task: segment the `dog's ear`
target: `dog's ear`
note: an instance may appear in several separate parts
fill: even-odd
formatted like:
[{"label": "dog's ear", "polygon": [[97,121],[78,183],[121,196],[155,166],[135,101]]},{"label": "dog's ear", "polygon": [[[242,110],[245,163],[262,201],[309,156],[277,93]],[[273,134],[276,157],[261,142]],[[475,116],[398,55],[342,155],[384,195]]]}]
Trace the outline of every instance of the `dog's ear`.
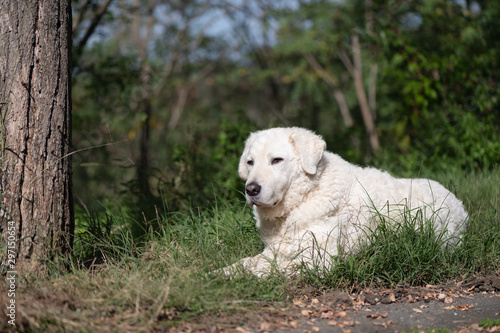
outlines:
[{"label": "dog's ear", "polygon": [[326,148],[326,144],[322,137],[308,130],[300,128],[292,128],[291,131],[290,140],[295,149],[296,153],[300,157],[303,170],[308,174],[313,175],[317,172],[317,166],[321,159]]},{"label": "dog's ear", "polygon": [[239,164],[238,171],[240,178],[246,181],[248,177],[249,173],[248,172],[247,161],[249,150],[254,138],[254,133],[251,133],[247,140],[245,142],[245,146],[242,154],[240,158]]}]

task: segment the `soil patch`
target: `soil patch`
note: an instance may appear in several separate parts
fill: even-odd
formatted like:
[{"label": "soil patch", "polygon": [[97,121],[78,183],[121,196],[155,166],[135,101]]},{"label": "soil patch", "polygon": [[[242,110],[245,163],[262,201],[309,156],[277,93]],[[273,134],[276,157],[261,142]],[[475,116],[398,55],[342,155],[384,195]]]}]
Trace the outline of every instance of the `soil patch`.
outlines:
[{"label": "soil patch", "polygon": [[223,312],[213,316],[204,316],[193,321],[188,321],[177,327],[158,327],[158,331],[195,332],[298,332],[302,333],[317,332],[382,332],[424,331],[428,329],[448,329],[454,332],[500,332],[500,326],[482,327],[478,325],[485,318],[494,320],[500,318],[500,278],[494,274],[486,278],[453,285],[429,285],[425,287],[402,286],[391,289],[364,289],[351,293],[339,291],[327,291],[320,293],[308,288],[293,290],[291,302],[286,305],[281,304],[252,307],[229,314]]}]

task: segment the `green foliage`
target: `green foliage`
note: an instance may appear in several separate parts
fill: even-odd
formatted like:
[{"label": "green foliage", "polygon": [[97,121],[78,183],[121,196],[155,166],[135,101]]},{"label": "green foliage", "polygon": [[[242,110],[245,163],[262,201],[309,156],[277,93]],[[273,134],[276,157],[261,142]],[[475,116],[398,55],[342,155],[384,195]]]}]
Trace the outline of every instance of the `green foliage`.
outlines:
[{"label": "green foliage", "polygon": [[438,328],[436,329],[427,329],[424,331],[417,329],[412,329],[408,331],[402,331],[405,333],[419,333],[423,332],[428,333],[450,333],[454,332],[449,329],[445,328],[445,329]]},{"label": "green foliage", "polygon": [[217,201],[226,201],[239,200],[242,196],[243,183],[238,175],[238,163],[246,139],[251,131],[256,129],[238,115],[232,117],[224,118],[214,132],[208,132],[197,129],[192,134],[192,139],[186,144],[179,144],[174,147],[172,159],[178,171],[173,179],[160,184],[163,193],[167,194],[166,198],[169,207],[182,207],[199,206],[204,207],[212,205]]},{"label": "green foliage", "polygon": [[391,100],[387,104],[382,101],[380,125],[387,135],[384,141],[396,143],[400,151],[408,155],[420,154],[431,164],[437,163],[439,159],[468,170],[492,167],[500,162],[500,144],[497,138],[500,134],[500,114],[494,111],[500,107],[499,100],[500,91],[497,82],[500,74],[498,66],[498,49],[492,46],[498,43],[482,32],[494,24],[490,17],[491,13],[498,11],[498,4],[489,3],[482,8],[479,17],[475,17],[452,2],[442,0],[425,2],[413,9],[421,15],[422,22],[414,31],[396,30],[386,30],[381,41],[388,60],[382,84],[389,89],[384,92]]},{"label": "green foliage", "polygon": [[489,318],[485,318],[479,322],[479,326],[486,328],[489,328],[495,326],[500,326],[500,318],[495,320]]},{"label": "green foliage", "polygon": [[[453,169],[476,171],[495,168],[500,162],[500,98],[499,73],[500,45],[497,39],[499,3],[491,1],[481,2],[480,11],[472,12],[452,1],[373,1],[369,9],[364,1],[306,1],[296,7],[269,7],[276,34],[274,42],[245,44],[236,55],[216,57],[217,46],[231,41],[180,33],[179,27],[163,26],[169,38],[154,34],[147,59],[139,60],[136,49],[129,50],[132,42],[127,34],[127,22],[119,19],[126,9],[118,9],[109,22],[121,28],[90,44],[75,62],[73,88],[74,140],[77,153],[73,155],[75,194],[78,203],[97,213],[104,213],[99,201],[120,201],[124,206],[135,207],[136,235],[142,235],[150,226],[158,211],[181,211],[194,207],[207,207],[215,202],[242,198],[242,184],[237,175],[237,164],[244,141],[250,131],[265,127],[297,125],[314,129],[326,139],[329,149],[355,163],[387,166],[403,175],[424,169],[431,174]],[[360,37],[365,89],[369,89],[370,64],[377,64],[376,91],[376,128],[382,147],[377,156],[371,155],[347,59],[353,60],[350,37],[354,32]],[[331,87],[306,58],[310,55],[316,60],[343,93],[355,125],[349,128],[344,125]],[[140,141],[144,128],[149,128],[147,177],[152,197],[146,197],[140,190],[145,185],[138,180],[137,169],[140,159]],[[190,88],[183,113],[176,128],[168,127],[172,111],[177,104],[179,89]],[[178,48],[189,50],[194,39],[200,42],[189,58],[183,52],[168,77],[161,76]],[[148,123],[141,103],[143,88],[151,93],[149,104],[151,113]],[[203,80],[193,80],[208,63],[216,66]],[[145,71],[151,74],[149,86],[143,86],[141,75]],[[189,5],[191,9],[199,8],[196,2]],[[181,16],[185,14],[172,7],[173,11]],[[372,30],[367,30],[370,14]]]}]

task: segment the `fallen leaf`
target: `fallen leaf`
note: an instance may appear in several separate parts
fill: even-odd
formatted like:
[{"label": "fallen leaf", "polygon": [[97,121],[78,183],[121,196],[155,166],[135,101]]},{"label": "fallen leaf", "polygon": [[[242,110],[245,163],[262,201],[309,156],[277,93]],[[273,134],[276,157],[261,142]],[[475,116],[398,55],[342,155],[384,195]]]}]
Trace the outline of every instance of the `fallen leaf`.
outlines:
[{"label": "fallen leaf", "polygon": [[293,302],[294,305],[300,307],[305,307],[306,305],[305,303],[298,299],[294,299]]},{"label": "fallen leaf", "polygon": [[332,311],[322,312],[320,318],[323,319],[334,319],[338,318],[345,317],[347,313],[344,311],[336,312]]},{"label": "fallen leaf", "polygon": [[481,331],[482,329],[481,325],[480,327],[478,323],[473,323],[475,324],[470,325],[470,328],[474,330],[474,331],[478,330],[476,331]]},{"label": "fallen leaf", "polygon": [[347,313],[345,311],[341,311],[337,313],[334,315],[337,317],[345,317]]},{"label": "fallen leaf", "polygon": [[331,326],[335,326],[339,323],[338,322],[334,320],[330,320],[327,324],[327,325]]},{"label": "fallen leaf", "polygon": [[442,293],[441,292],[438,296],[438,300],[439,300],[443,301],[446,297],[446,294]]},{"label": "fallen leaf", "polygon": [[260,326],[260,331],[271,331],[272,326],[271,323],[267,322],[262,322]]},{"label": "fallen leaf", "polygon": [[333,312],[334,310],[333,308],[324,306],[320,308],[319,308],[318,312],[322,313],[325,312]]},{"label": "fallen leaf", "polygon": [[455,306],[458,307],[456,308],[462,311],[467,311],[473,307],[475,306],[473,305],[466,305],[464,306],[459,305]]},{"label": "fallen leaf", "polygon": [[374,321],[373,324],[377,326],[382,326],[380,327],[386,328],[394,322],[390,320],[389,321],[383,322],[378,322]]},{"label": "fallen leaf", "polygon": [[451,310],[455,308],[455,306],[453,305],[451,305],[443,308],[446,310]]},{"label": "fallen leaf", "polygon": [[451,297],[446,297],[444,300],[445,303],[449,304],[453,302],[453,298]]},{"label": "fallen leaf", "polygon": [[342,322],[340,322],[339,321],[338,326],[342,328],[346,327],[350,327],[355,326],[359,324],[360,323],[349,318],[345,318],[347,319]]},{"label": "fallen leaf", "polygon": [[315,312],[316,311],[308,310],[302,310],[301,312],[302,316],[308,318],[314,314]]},{"label": "fallen leaf", "polygon": [[250,331],[242,327],[237,327],[236,330],[237,331],[241,333],[250,333]]},{"label": "fallen leaf", "polygon": [[316,298],[315,298],[311,300],[311,305],[314,305],[319,303],[320,301]]},{"label": "fallen leaf", "polygon": [[377,312],[378,313],[368,315],[365,317],[372,319],[379,319],[386,318],[388,314],[387,312],[383,314],[381,314]]},{"label": "fallen leaf", "polygon": [[312,329],[312,331],[317,332],[321,331],[320,330],[319,327],[315,326],[313,326]]},{"label": "fallen leaf", "polygon": [[320,318],[323,319],[330,319],[335,318],[335,315],[333,311],[329,311],[325,312],[322,312]]},{"label": "fallen leaf", "polygon": [[415,308],[412,309],[412,310],[417,313],[422,313],[422,310]]},{"label": "fallen leaf", "polygon": [[295,329],[295,328],[299,327],[298,323],[295,321],[291,320],[288,324],[290,327]]}]

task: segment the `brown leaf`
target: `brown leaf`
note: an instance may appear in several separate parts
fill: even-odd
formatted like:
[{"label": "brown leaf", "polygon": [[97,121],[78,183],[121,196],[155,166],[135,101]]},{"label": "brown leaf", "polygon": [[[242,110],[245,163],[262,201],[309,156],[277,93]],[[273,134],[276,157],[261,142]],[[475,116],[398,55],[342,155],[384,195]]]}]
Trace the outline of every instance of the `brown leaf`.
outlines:
[{"label": "brown leaf", "polygon": [[338,322],[334,320],[330,320],[327,324],[327,325],[331,326],[335,326],[339,323]]},{"label": "brown leaf", "polygon": [[455,306],[453,305],[451,305],[443,308],[446,310],[451,310],[455,308]]},{"label": "brown leaf", "polygon": [[390,320],[389,321],[383,322],[378,322],[374,321],[373,324],[377,326],[382,326],[380,327],[386,328],[394,322]]},{"label": "brown leaf", "polygon": [[412,310],[417,313],[421,314],[422,312],[422,310],[415,308],[412,309]]},{"label": "brown leaf", "polygon": [[250,331],[242,327],[237,327],[236,330],[237,331],[240,333],[250,333]]},{"label": "brown leaf", "polygon": [[267,322],[262,322],[260,326],[260,331],[270,331],[272,330],[272,326],[271,323]]},{"label": "brown leaf", "polygon": [[345,311],[341,311],[337,313],[334,315],[337,317],[345,317],[347,313]]},{"label": "brown leaf", "polygon": [[343,322],[339,322],[338,325],[338,326],[342,328],[347,327],[351,327],[355,326],[359,324],[359,322],[352,320],[354,319],[346,318]]},{"label": "brown leaf", "polygon": [[330,307],[322,306],[324,307],[319,308],[318,312],[322,313],[325,312],[334,312],[334,309]]},{"label": "brown leaf", "polygon": [[305,303],[298,299],[294,299],[293,302],[294,305],[300,307],[305,307],[306,305]]},{"label": "brown leaf", "polygon": [[377,312],[378,313],[368,315],[365,317],[372,319],[379,319],[386,318],[388,314],[387,312],[383,314],[381,314]]},{"label": "brown leaf", "polygon": [[464,306],[459,305],[455,306],[458,307],[456,308],[462,311],[467,311],[472,308],[474,307],[474,305],[470,305],[468,304]]},{"label": "brown leaf", "polygon": [[320,330],[319,327],[315,326],[312,326],[312,331],[317,332],[321,331]]},{"label": "brown leaf", "polygon": [[330,311],[326,312],[322,312],[320,318],[323,319],[331,319],[335,318],[335,313],[333,311]]},{"label": "brown leaf", "polygon": [[301,312],[302,316],[308,318],[312,316],[315,312],[316,311],[308,310],[302,310]]},{"label": "brown leaf", "polygon": [[323,312],[320,317],[322,318],[320,319],[334,319],[344,317],[348,314],[344,311],[337,312],[331,311],[327,311],[329,312]]}]

